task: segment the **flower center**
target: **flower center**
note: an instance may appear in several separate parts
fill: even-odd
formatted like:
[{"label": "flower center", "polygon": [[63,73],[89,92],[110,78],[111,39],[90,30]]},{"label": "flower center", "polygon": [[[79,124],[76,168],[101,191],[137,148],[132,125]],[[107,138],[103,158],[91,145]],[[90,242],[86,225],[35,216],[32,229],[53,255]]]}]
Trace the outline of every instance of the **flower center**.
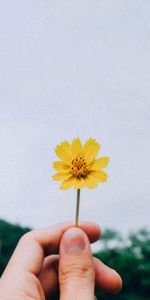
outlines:
[{"label": "flower center", "polygon": [[82,157],[78,157],[80,158],[73,159],[71,163],[71,170],[74,176],[78,178],[82,178],[86,176],[88,173],[87,165],[84,158]]}]

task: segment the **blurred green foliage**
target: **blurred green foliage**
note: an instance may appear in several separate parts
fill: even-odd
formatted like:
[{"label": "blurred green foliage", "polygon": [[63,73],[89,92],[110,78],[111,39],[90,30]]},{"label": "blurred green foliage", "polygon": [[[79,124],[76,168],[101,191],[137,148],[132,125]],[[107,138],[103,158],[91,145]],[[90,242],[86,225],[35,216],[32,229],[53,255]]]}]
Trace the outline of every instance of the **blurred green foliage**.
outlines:
[{"label": "blurred green foliage", "polygon": [[[150,299],[150,232],[146,229],[142,229],[136,232],[129,234],[128,238],[124,239],[120,234],[120,233],[115,230],[106,229],[103,234],[100,240],[100,250],[94,254],[97,258],[101,260],[109,266],[118,271],[121,276],[123,280],[123,288],[121,292],[117,295],[112,295],[100,292],[99,290],[96,290],[96,295],[98,299],[109,300],[113,299],[120,300],[146,300]],[[0,275],[1,275],[11,256],[21,236],[30,230],[30,228],[24,228],[19,225],[14,225],[7,222],[3,220],[0,220]]]},{"label": "blurred green foliage", "polygon": [[0,219],[0,275],[1,275],[5,268],[16,246],[18,242],[22,235],[31,230],[29,229],[31,228],[24,228],[18,225],[14,225],[5,221]]},{"label": "blurred green foliage", "polygon": [[97,298],[107,300],[111,299],[122,300],[146,300],[150,299],[150,232],[146,229],[141,229],[134,233],[129,234],[128,239],[123,239],[120,234],[114,230],[106,229],[103,234],[100,241],[101,245],[101,250],[94,255],[105,263],[110,267],[118,271],[121,276],[123,280],[123,287],[121,292],[117,295],[112,295],[104,294],[97,290],[96,291]]}]

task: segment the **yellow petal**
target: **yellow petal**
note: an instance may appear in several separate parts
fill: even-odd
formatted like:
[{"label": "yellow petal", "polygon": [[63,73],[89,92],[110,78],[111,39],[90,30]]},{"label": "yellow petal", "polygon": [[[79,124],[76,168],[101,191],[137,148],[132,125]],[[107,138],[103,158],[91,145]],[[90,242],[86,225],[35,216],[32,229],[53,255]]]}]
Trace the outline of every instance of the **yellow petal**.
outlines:
[{"label": "yellow petal", "polygon": [[78,179],[80,178],[75,178],[74,183],[74,187],[75,189],[79,189],[83,188],[85,184],[85,180],[82,178]]},{"label": "yellow petal", "polygon": [[96,140],[91,138],[89,139],[88,139],[83,148],[84,154],[85,159],[88,164],[89,164],[93,161],[91,160],[94,160],[98,153],[100,149],[100,145],[95,141]]},{"label": "yellow petal", "polygon": [[97,179],[92,177],[93,176],[88,175],[85,179],[85,186],[90,189],[92,189],[96,187],[97,187],[98,181],[97,183]]},{"label": "yellow petal", "polygon": [[90,170],[94,171],[95,170],[102,169],[106,167],[109,161],[109,157],[101,157],[103,158],[99,158],[95,160],[94,160],[90,166]]},{"label": "yellow petal", "polygon": [[71,148],[72,156],[75,157],[79,156],[83,154],[83,150],[81,142],[79,138],[77,138],[73,140],[71,146]]},{"label": "yellow petal", "polygon": [[92,177],[98,180],[98,182],[105,182],[107,180],[108,176],[105,172],[101,170],[96,170],[98,171],[94,171],[90,173]]},{"label": "yellow petal", "polygon": [[65,172],[60,172],[53,175],[52,178],[57,181],[59,181],[67,179],[69,176],[70,178],[70,174],[67,170],[67,172],[63,171]]},{"label": "yellow petal", "polygon": [[54,169],[58,171],[68,170],[69,168],[70,167],[61,161],[55,161],[53,164]]},{"label": "yellow petal", "polygon": [[64,149],[65,150],[70,154],[71,154],[71,145],[66,141],[65,141],[61,143],[61,145]]},{"label": "yellow petal", "polygon": [[72,187],[73,187],[74,181],[74,177],[72,176],[62,182],[61,187],[60,185],[60,189],[64,189],[62,190],[68,189]]},{"label": "yellow petal", "polygon": [[60,145],[59,145],[56,147],[55,151],[58,157],[68,164],[70,163],[72,159],[70,145],[67,141],[62,142]]}]

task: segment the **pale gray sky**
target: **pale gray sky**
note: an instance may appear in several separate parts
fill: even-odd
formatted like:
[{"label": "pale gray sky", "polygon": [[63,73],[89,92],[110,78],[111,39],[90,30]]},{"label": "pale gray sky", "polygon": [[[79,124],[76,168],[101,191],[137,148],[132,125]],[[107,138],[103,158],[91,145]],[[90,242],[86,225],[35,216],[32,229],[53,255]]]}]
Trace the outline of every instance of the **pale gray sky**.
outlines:
[{"label": "pale gray sky", "polygon": [[36,227],[74,218],[76,194],[75,190],[61,191],[58,184],[50,179],[53,173],[52,164],[56,157],[54,153],[55,145],[65,139],[70,141],[75,137],[79,136],[83,142],[89,137],[95,137],[102,145],[101,155],[109,155],[111,160],[107,171],[109,175],[109,181],[94,190],[83,189],[81,195],[81,203],[80,218],[98,222],[103,227],[112,227],[125,232],[141,227],[150,225],[150,184],[149,180],[150,168],[150,70],[150,2],[134,0],[105,0],[101,1],[63,0],[58,1],[22,0],[6,0],[0,2],[0,186],[0,217],[15,222]]}]

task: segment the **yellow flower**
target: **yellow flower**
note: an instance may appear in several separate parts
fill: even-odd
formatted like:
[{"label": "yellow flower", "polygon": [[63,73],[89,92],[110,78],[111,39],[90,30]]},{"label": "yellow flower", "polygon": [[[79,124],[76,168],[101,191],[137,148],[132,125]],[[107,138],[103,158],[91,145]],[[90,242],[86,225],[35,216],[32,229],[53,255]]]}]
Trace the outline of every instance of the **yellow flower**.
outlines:
[{"label": "yellow flower", "polygon": [[95,188],[100,182],[104,182],[107,180],[108,176],[102,169],[106,167],[109,161],[109,157],[103,157],[96,159],[97,156],[100,149],[100,145],[93,138],[89,138],[86,143],[82,146],[80,139],[76,137],[70,145],[67,141],[62,142],[61,144],[56,147],[55,151],[57,155],[61,160],[59,161],[55,161],[53,165],[54,169],[58,171],[54,176],[53,174],[53,179],[57,181],[63,181],[60,187],[62,189],[68,189],[72,187],[78,190],[84,187],[84,186],[90,189]]}]

